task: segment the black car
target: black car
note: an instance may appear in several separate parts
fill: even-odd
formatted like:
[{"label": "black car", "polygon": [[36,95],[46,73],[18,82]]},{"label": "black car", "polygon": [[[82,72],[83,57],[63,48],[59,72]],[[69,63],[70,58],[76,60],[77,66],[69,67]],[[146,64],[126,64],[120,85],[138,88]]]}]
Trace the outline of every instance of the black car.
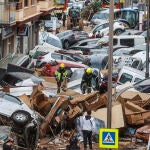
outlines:
[{"label": "black car", "polygon": [[80,30],[69,30],[62,32],[58,34],[56,34],[62,42],[64,50],[65,49],[69,49],[69,47],[79,41],[89,38],[88,34],[84,31]]}]

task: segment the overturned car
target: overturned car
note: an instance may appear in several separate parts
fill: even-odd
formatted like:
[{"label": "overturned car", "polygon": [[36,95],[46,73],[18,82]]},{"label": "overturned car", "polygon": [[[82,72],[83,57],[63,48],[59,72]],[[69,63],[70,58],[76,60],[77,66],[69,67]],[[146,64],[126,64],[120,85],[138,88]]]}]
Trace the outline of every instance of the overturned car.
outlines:
[{"label": "overturned car", "polygon": [[39,127],[40,119],[38,115],[33,111],[23,102],[18,98],[1,91],[0,94],[0,124],[3,125],[7,125],[11,126],[11,135],[9,136],[13,137],[14,141],[15,141],[16,149],[23,149],[25,148],[29,150],[35,149],[36,145],[37,147],[37,142],[36,142],[39,136]]}]

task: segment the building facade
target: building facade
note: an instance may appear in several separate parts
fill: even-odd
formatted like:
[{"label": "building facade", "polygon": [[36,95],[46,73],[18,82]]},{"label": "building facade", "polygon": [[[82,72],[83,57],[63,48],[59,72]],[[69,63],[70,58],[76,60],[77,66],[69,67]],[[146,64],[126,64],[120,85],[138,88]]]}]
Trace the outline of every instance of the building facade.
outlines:
[{"label": "building facade", "polygon": [[0,0],[0,60],[10,56],[11,57],[17,53],[19,53],[28,54],[30,50],[34,48],[38,43],[38,35],[40,28],[41,21],[40,18],[52,12],[56,7],[56,6],[52,0]]}]

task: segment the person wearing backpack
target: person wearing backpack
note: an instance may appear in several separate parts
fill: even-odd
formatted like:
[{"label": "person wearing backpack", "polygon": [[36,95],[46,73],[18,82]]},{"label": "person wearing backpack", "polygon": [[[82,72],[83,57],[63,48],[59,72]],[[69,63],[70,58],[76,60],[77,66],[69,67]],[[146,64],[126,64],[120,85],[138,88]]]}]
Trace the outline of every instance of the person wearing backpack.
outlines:
[{"label": "person wearing backpack", "polygon": [[81,124],[82,133],[83,133],[84,146],[84,150],[87,150],[87,142],[88,140],[90,150],[92,150],[92,135],[96,132],[94,131],[95,127],[95,124],[94,119],[95,118],[91,117],[91,110],[89,110],[88,112],[87,110],[87,115],[83,117]]}]

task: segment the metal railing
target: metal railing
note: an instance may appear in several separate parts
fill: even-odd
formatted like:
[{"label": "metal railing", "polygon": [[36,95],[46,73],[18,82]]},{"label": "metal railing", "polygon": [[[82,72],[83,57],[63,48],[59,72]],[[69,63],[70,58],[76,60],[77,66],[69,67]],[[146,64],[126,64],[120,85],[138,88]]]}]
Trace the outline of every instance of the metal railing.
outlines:
[{"label": "metal railing", "polygon": [[15,22],[15,18],[16,8],[16,3],[15,2],[13,3],[4,3],[0,2],[0,24],[10,24],[14,22]]}]

